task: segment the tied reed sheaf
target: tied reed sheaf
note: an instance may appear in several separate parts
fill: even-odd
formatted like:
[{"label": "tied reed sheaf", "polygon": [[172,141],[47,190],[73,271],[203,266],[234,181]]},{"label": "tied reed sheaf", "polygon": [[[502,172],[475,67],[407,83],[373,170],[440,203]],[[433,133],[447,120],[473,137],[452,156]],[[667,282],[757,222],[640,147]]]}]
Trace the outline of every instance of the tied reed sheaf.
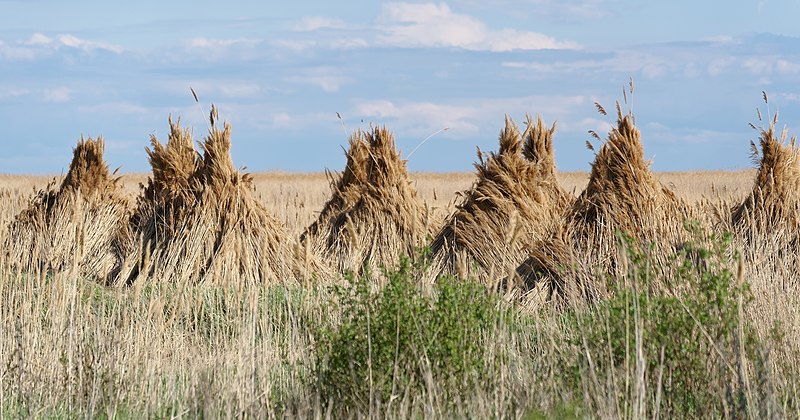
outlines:
[{"label": "tied reed sheaf", "polygon": [[361,273],[365,267],[378,273],[382,267],[395,266],[401,256],[413,256],[424,246],[430,231],[428,211],[411,184],[406,165],[396,147],[393,135],[386,127],[374,127],[369,132],[356,131],[350,138],[346,158],[346,165],[341,175],[331,181],[332,194],[317,219],[301,236],[301,242],[330,259],[340,272]]},{"label": "tied reed sheaf", "polygon": [[[795,241],[800,225],[800,164],[800,150],[796,144],[796,136],[788,137],[788,132],[785,127],[779,134],[777,130],[778,112],[767,121],[767,127],[751,125],[759,134],[758,145],[751,141],[753,157],[758,166],[758,170],[752,191],[740,205],[733,209],[732,216],[733,229],[752,240],[758,240],[766,235],[781,236],[792,236]],[[764,93],[764,100],[768,105],[768,98]],[[761,114],[759,110],[758,115],[761,124]]]},{"label": "tied reed sheaf", "polygon": [[[621,106],[617,102],[617,123],[595,157],[588,184],[566,213],[563,223],[551,237],[531,246],[531,256],[518,267],[517,272],[527,284],[552,298],[554,294],[572,299],[593,299],[604,293],[604,286],[595,279],[598,273],[608,273],[613,279],[622,276],[625,269],[619,260],[618,232],[629,234],[637,243],[645,245],[656,244],[663,251],[678,246],[686,237],[684,222],[692,217],[690,208],[671,191],[659,183],[649,170],[649,163],[645,160],[641,136],[631,112],[623,114]],[[598,103],[598,109],[605,115],[604,110]]]},{"label": "tied reed sheaf", "polygon": [[75,148],[68,173],[57,188],[55,180],[36,194],[27,208],[19,214],[9,228],[4,245],[4,249],[12,266],[24,272],[46,274],[51,272],[74,270],[73,274],[97,279],[101,282],[107,282],[117,262],[119,251],[116,244],[126,241],[131,235],[125,222],[130,212],[129,201],[120,190],[118,178],[111,175],[107,165],[103,159],[104,145],[102,138],[80,140]]},{"label": "tied reed sheaf", "polygon": [[[221,123],[212,105],[208,135],[195,145],[191,131],[170,118],[166,144],[153,136],[147,153],[153,170],[132,199],[125,190],[136,176],[114,177],[103,160],[103,140],[80,140],[65,179],[52,182],[27,202],[18,198],[21,183],[0,175],[4,253],[0,255],[0,417],[92,417],[537,418],[541,417],[658,418],[800,418],[800,289],[796,287],[800,173],[797,148],[770,114],[767,128],[761,127],[754,185],[748,173],[690,174],[651,173],[634,116],[618,105],[616,122],[596,154],[590,175],[556,173],[553,143],[555,128],[529,116],[523,133],[509,117],[499,137],[499,150],[485,155],[479,151],[475,175],[410,174],[389,130],[380,126],[352,134],[342,173],[326,180],[323,175],[258,175],[254,178],[237,170],[231,158],[231,125]],[[724,196],[710,206],[702,191],[708,184],[725,185]],[[449,215],[441,226],[430,226],[434,210]],[[460,200],[441,205],[458,191],[466,191]],[[505,294],[493,287],[507,279]],[[574,186],[581,192],[577,199],[567,192]]]},{"label": "tied reed sheaf", "polygon": [[556,126],[547,127],[541,117],[534,119],[528,115],[524,133],[520,134],[518,126],[508,116],[499,137],[499,151],[490,153],[486,159],[478,150],[477,179],[455,211],[447,220],[431,244],[434,278],[446,272],[464,278],[481,278],[489,281],[506,276],[525,258],[530,244],[549,235],[559,223],[563,212],[574,198],[559,185],[556,179],[553,140]]},{"label": "tied reed sheaf", "polygon": [[165,279],[180,282],[233,282],[256,283],[283,282],[306,282],[325,272],[317,257],[288,235],[284,227],[266,211],[254,196],[251,175],[238,172],[230,157],[231,127],[227,122],[220,130],[216,108],[212,107],[209,134],[200,144],[203,152],[202,156],[194,148],[190,131],[170,119],[170,133],[166,146],[162,145],[154,135],[151,139],[152,150],[147,150],[154,173],[139,198],[131,222],[131,229],[138,233],[131,245],[135,251],[121,263],[119,277],[130,284],[138,280]]}]

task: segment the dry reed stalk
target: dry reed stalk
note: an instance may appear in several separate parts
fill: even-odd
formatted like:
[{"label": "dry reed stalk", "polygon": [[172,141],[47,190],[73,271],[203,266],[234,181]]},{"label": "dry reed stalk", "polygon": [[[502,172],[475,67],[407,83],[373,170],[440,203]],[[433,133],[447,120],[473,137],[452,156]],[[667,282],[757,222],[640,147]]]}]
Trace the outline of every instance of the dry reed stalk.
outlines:
[{"label": "dry reed stalk", "polygon": [[154,135],[151,139],[152,149],[147,149],[154,172],[138,201],[131,224],[138,237],[136,249],[120,268],[120,277],[129,283],[139,280],[167,280],[190,283],[207,282],[240,282],[251,284],[278,282],[305,282],[326,271],[315,256],[304,252],[296,241],[289,236],[282,225],[267,212],[254,196],[251,175],[240,173],[234,166],[230,155],[231,125],[225,122],[223,130],[218,129],[216,108],[212,107],[210,132],[201,144],[202,156],[194,149],[191,133],[170,119],[170,134],[166,145],[162,145]]},{"label": "dry reed stalk", "polygon": [[405,162],[396,148],[394,138],[386,127],[375,127],[369,132],[356,131],[350,138],[346,166],[343,172],[331,182],[332,194],[316,221],[308,227],[301,237],[302,241],[318,252],[333,260],[333,265],[343,272],[361,273],[365,266],[372,270],[396,265],[401,256],[414,256],[423,245],[429,232],[426,208],[411,184]]},{"label": "dry reed stalk", "polygon": [[11,224],[5,245],[9,260],[14,267],[27,272],[58,272],[68,270],[75,263],[79,274],[106,282],[119,257],[120,250],[115,244],[125,241],[130,234],[126,221],[130,213],[130,206],[119,185],[119,178],[111,175],[103,157],[104,143],[101,137],[90,139],[81,138],[74,150],[68,173],[57,188],[55,179],[32,199],[27,209],[21,212]]},{"label": "dry reed stalk", "polygon": [[[519,267],[518,272],[530,287],[541,287],[540,281],[548,282],[549,296],[556,292],[562,296],[582,296],[589,299],[603,293],[603,286],[592,280],[596,268],[614,278],[623,278],[627,274],[619,262],[618,231],[630,235],[636,243],[644,245],[655,244],[659,250],[679,246],[686,236],[684,222],[693,217],[690,207],[654,178],[645,159],[639,131],[631,114],[623,115],[618,104],[617,126],[611,130],[605,143],[596,155],[588,185],[566,214],[562,232],[537,244],[529,258]],[[669,252],[656,252],[658,256]],[[648,285],[655,288],[661,285]]]},{"label": "dry reed stalk", "polygon": [[490,282],[514,269],[527,255],[527,245],[548,236],[559,223],[563,212],[574,198],[561,187],[556,178],[552,138],[557,126],[547,127],[540,116],[534,121],[529,115],[525,132],[521,135],[518,127],[508,116],[499,137],[499,151],[490,153],[486,160],[478,150],[477,179],[432,242],[434,276],[445,273],[466,277],[474,277]]}]

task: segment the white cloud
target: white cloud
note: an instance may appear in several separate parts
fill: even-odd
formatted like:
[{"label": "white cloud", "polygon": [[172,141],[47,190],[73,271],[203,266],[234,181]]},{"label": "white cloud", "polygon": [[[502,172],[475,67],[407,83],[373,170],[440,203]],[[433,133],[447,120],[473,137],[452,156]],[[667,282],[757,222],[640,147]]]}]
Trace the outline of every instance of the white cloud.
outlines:
[{"label": "white cloud", "polygon": [[341,86],[347,82],[347,79],[342,77],[329,75],[327,76],[302,76],[290,78],[289,81],[294,82],[315,85],[319,87],[326,92],[336,92],[340,90]]},{"label": "white cloud", "polygon": [[383,44],[402,47],[453,47],[474,50],[499,52],[515,50],[564,49],[579,49],[578,43],[558,41],[543,34],[506,28],[498,30],[490,29],[481,21],[471,16],[453,12],[446,3],[435,4],[389,3],[383,7],[383,11],[378,21],[378,28],[385,32],[378,39]]},{"label": "white cloud", "polygon": [[319,67],[302,71],[300,75],[290,77],[286,80],[293,83],[309,84],[316,86],[327,92],[338,92],[342,86],[350,82],[350,78],[341,75],[340,72],[335,69],[327,67]]},{"label": "white cloud", "polygon": [[507,68],[529,70],[536,74],[549,77],[553,74],[599,72],[607,72],[622,73],[628,75],[632,73],[641,72],[646,78],[655,79],[679,69],[686,70],[686,66],[695,64],[691,62],[680,63],[680,60],[675,60],[669,54],[657,55],[649,53],[633,51],[620,51],[607,58],[599,59],[578,59],[571,61],[542,61],[528,62],[510,61],[501,63],[502,66]]},{"label": "white cloud", "polygon": [[0,98],[15,98],[25,96],[31,94],[31,90],[30,89],[14,87],[0,87]]},{"label": "white cloud", "polygon": [[68,102],[71,98],[71,90],[65,87],[60,87],[53,89],[47,89],[43,91],[43,100],[46,102],[52,102],[57,103]]},{"label": "white cloud", "polygon": [[718,142],[728,140],[732,138],[736,138],[738,133],[734,133],[705,129],[701,129],[699,130],[695,130],[674,136],[674,142],[681,143],[701,143]]},{"label": "white cloud", "polygon": [[36,54],[34,50],[30,48],[21,47],[15,46],[10,45],[0,40],[0,58],[11,61],[27,61],[32,60],[36,58]]},{"label": "white cloud", "polygon": [[51,37],[40,33],[34,33],[28,39],[10,44],[0,41],[0,59],[12,61],[28,61],[35,60],[39,58],[51,56],[54,52],[66,49],[78,50],[87,53],[92,53],[99,50],[121,54],[124,50],[121,46],[109,43],[83,39],[70,34],[62,34]]},{"label": "white cloud", "polygon": [[248,83],[234,83],[232,84],[223,84],[218,87],[222,95],[222,96],[230,98],[244,98],[257,97],[262,93],[262,89],[258,84]]},{"label": "white cloud", "polygon": [[169,58],[178,61],[186,59],[188,52],[188,57],[192,60],[198,60],[214,62],[230,58],[244,60],[252,59],[263,55],[262,48],[264,41],[260,39],[248,38],[220,39],[203,37],[196,37],[188,40],[185,44],[188,48],[178,55]]},{"label": "white cloud", "polygon": [[611,15],[609,6],[610,2],[606,0],[588,0],[573,2],[565,2],[562,0],[545,0],[543,3],[549,4],[551,15],[563,16],[571,20],[576,20],[597,19],[607,17]]},{"label": "white cloud", "polygon": [[722,58],[714,59],[708,65],[708,74],[712,76],[719,76],[733,64],[736,62],[732,57],[724,57]]},{"label": "white cloud", "polygon": [[800,73],[800,63],[790,61],[779,56],[760,56],[747,59],[742,64],[742,68],[751,73],[758,76],[781,75],[795,75]]},{"label": "white cloud", "polygon": [[704,39],[705,41],[713,43],[720,45],[736,45],[741,44],[741,40],[737,38],[727,35],[719,35],[717,36],[709,37]]},{"label": "white cloud", "polygon": [[23,44],[30,45],[48,45],[52,43],[53,39],[44,35],[40,33],[35,33]]},{"label": "white cloud", "polygon": [[800,93],[788,92],[780,92],[775,94],[770,94],[771,98],[772,97],[780,98],[783,102],[792,103],[800,103]]},{"label": "white cloud", "polygon": [[112,139],[104,138],[105,146],[107,151],[134,151],[138,152],[140,150],[142,142],[133,140],[126,140]]},{"label": "white cloud", "polygon": [[356,114],[378,119],[378,124],[388,120],[399,121],[401,126],[411,127],[414,134],[430,133],[446,127],[459,134],[476,134],[479,130],[479,126],[474,123],[480,111],[479,107],[442,104],[427,102],[416,102],[397,104],[388,100],[371,100],[357,103],[355,110]]},{"label": "white cloud", "polygon": [[271,92],[287,92],[282,90],[274,89],[263,84],[253,82],[247,79],[215,77],[201,79],[189,79],[178,77],[165,78],[154,82],[153,87],[161,92],[187,99],[194,103],[190,88],[194,90],[200,102],[204,104],[218,101],[222,99],[258,99],[266,97]]},{"label": "white cloud", "polygon": [[618,1],[612,0],[494,0],[490,2],[483,0],[451,0],[455,3],[467,4],[472,6],[498,8],[504,8],[508,10],[514,10],[516,14],[528,18],[532,16],[549,21],[566,22],[573,23],[578,22],[582,23],[607,17],[612,15],[613,5]]},{"label": "white cloud", "polygon": [[445,127],[450,128],[445,136],[454,137],[471,136],[480,133],[487,133],[483,130],[493,126],[489,133],[500,129],[505,114],[513,115],[518,118],[517,122],[521,124],[526,112],[541,113],[545,119],[573,115],[577,107],[588,105],[588,98],[584,96],[553,96],[538,95],[521,97],[496,99],[477,99],[462,101],[458,104],[451,104],[427,102],[409,102],[399,103],[389,100],[357,101],[354,113],[367,118],[375,118],[377,123],[391,122],[396,126],[407,131],[411,134],[424,137]]},{"label": "white cloud", "polygon": [[339,19],[315,16],[311,17],[306,17],[292,27],[295,31],[308,32],[324,29],[343,29],[347,28],[347,24],[343,20]]},{"label": "white cloud", "polygon": [[81,50],[88,53],[98,50],[104,50],[119,54],[123,52],[123,48],[121,46],[109,43],[88,40],[80,38],[70,34],[63,34],[53,37],[49,37],[40,33],[35,33],[26,41],[22,42],[23,45],[41,47],[47,47],[57,49],[65,47]]},{"label": "white cloud", "polygon": [[89,41],[68,34],[66,35],[62,35],[58,37],[58,41],[65,46],[80,49],[88,52],[99,49],[110,51],[118,54],[123,51],[122,47],[108,43]]},{"label": "white cloud", "polygon": [[118,115],[143,114],[150,113],[150,110],[140,105],[128,102],[121,101],[117,102],[110,102],[93,105],[78,107],[79,111],[92,114]]},{"label": "white cloud", "polygon": [[610,132],[614,127],[609,121],[591,117],[581,119],[576,126],[572,131],[581,131],[588,134],[588,130],[592,130],[596,133],[603,139],[607,136],[605,135]]},{"label": "white cloud", "polygon": [[294,123],[294,118],[289,114],[285,112],[281,112],[276,114],[272,117],[272,125],[279,127],[285,127],[290,126]]},{"label": "white cloud", "polygon": [[244,38],[236,39],[211,39],[204,37],[196,37],[189,40],[188,44],[190,48],[205,49],[215,49],[226,48],[236,46],[250,46],[258,44],[261,40]]}]

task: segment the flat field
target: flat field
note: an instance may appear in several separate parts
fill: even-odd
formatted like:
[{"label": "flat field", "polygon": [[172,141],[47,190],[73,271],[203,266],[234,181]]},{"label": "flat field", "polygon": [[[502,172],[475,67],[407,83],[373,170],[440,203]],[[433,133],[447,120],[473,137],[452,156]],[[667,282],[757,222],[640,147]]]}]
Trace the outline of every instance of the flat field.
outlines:
[{"label": "flat field", "polygon": [[[269,211],[286,225],[288,229],[298,235],[314,220],[331,194],[328,178],[324,173],[299,173],[263,172],[253,174],[257,196]],[[712,199],[721,198],[735,203],[751,191],[755,171],[751,170],[733,171],[668,172],[655,174],[658,180],[690,203],[697,203],[705,198]],[[441,220],[452,211],[459,198],[458,193],[469,189],[476,178],[475,173],[411,173],[414,186],[427,205],[431,208],[433,217]],[[34,191],[43,187],[57,176],[42,176],[0,175],[0,198],[2,202],[2,216],[3,227],[26,206]],[[558,173],[559,182],[569,191],[579,194],[587,183],[589,174],[584,172]],[[147,174],[125,174],[121,180],[125,190],[132,199],[139,193],[139,186],[147,180]]]}]

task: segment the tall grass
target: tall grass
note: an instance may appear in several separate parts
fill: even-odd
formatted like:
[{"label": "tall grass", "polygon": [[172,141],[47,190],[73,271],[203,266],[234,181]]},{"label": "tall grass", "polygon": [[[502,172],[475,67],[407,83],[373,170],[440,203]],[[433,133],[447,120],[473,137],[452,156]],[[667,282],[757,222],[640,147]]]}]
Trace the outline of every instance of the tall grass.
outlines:
[{"label": "tall grass", "polygon": [[441,417],[510,417],[567,415],[610,417],[795,417],[798,413],[797,293],[791,290],[771,295],[771,310],[765,313],[765,274],[753,266],[745,267],[730,238],[698,238],[670,258],[678,275],[660,281],[672,287],[659,295],[642,286],[664,270],[653,270],[650,248],[622,239],[626,276],[604,280],[617,291],[607,300],[561,308],[532,308],[489,291],[479,283],[456,284],[444,279],[427,288],[417,282],[427,267],[407,263],[382,275],[380,283],[366,274],[342,286],[195,285],[167,282],[108,289],[68,272],[31,279],[2,266],[0,321],[0,406],[5,416],[113,416],[132,417],[200,416]]}]

